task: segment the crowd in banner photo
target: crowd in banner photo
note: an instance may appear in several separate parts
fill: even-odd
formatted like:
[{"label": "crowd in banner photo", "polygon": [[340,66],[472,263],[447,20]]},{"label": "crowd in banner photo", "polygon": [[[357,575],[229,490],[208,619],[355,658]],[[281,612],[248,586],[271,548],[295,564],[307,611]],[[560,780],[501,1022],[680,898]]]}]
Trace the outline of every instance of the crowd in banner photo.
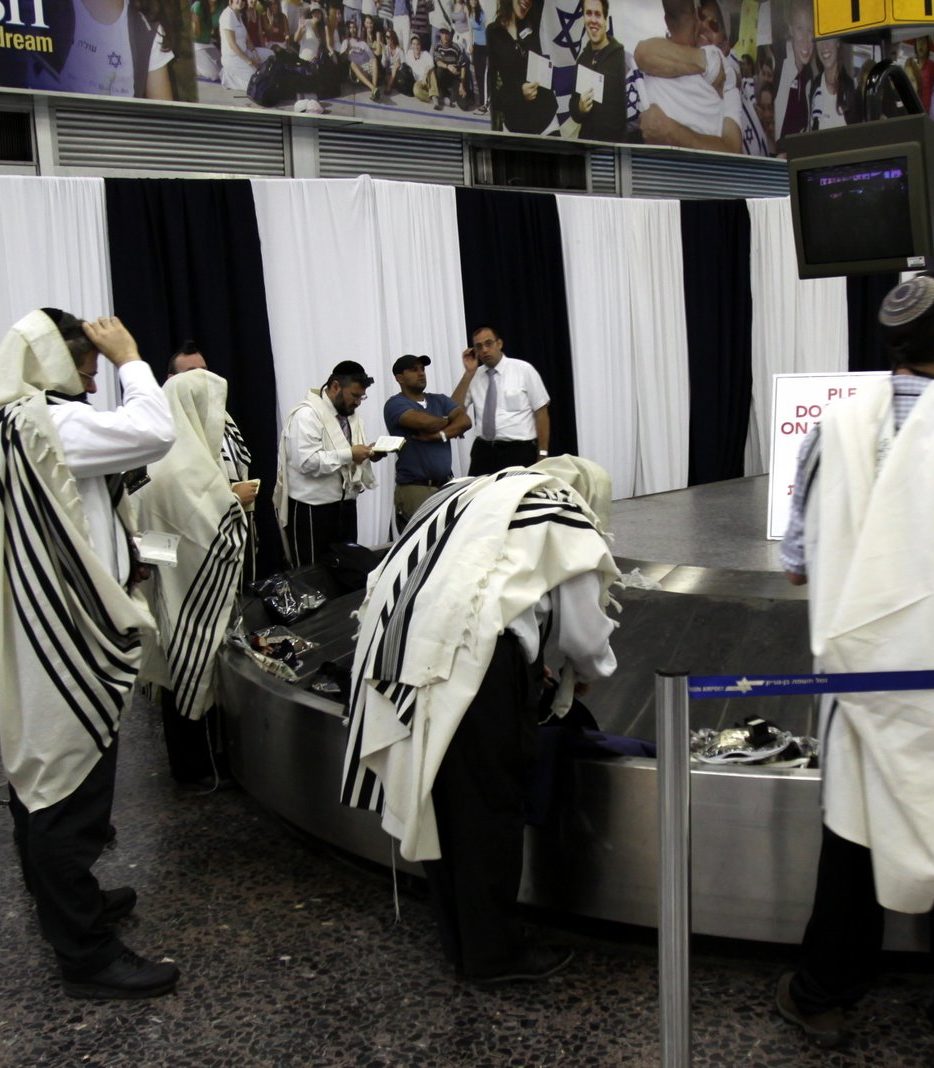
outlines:
[{"label": "crowd in banner photo", "polygon": [[[786,135],[862,121],[860,83],[882,51],[878,46],[831,38],[816,40],[812,0],[192,0],[22,0],[0,25],[0,84],[17,88],[189,101],[230,106],[267,107],[413,125],[502,131],[608,142],[647,143],[769,156],[780,155]],[[927,110],[931,107],[934,73],[928,36],[893,44],[890,56],[904,66]]]}]

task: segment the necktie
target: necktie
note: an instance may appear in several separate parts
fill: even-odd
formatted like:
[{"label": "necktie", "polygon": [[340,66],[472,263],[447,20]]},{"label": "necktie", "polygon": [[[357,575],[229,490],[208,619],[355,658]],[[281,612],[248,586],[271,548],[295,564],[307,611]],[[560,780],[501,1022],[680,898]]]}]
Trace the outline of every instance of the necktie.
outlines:
[{"label": "necktie", "polygon": [[493,441],[496,435],[496,418],[497,390],[495,377],[497,373],[496,368],[487,368],[488,386],[482,416],[481,433],[484,440]]},{"label": "necktie", "polygon": [[349,444],[352,442],[351,430],[348,417],[346,415],[338,414],[337,418],[339,423]]}]

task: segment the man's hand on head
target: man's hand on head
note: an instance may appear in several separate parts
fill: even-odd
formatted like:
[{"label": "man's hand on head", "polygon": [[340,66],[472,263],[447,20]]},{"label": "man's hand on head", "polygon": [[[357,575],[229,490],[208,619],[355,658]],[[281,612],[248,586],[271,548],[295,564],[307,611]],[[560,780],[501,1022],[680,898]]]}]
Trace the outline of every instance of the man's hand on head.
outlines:
[{"label": "man's hand on head", "polygon": [[119,367],[129,362],[141,360],[134,338],[117,317],[102,317],[95,320],[82,323],[85,334],[98,351],[115,366]]},{"label": "man's hand on head", "polygon": [[466,371],[471,372],[476,371],[479,365],[479,362],[473,347],[464,350],[462,354],[462,360]]}]

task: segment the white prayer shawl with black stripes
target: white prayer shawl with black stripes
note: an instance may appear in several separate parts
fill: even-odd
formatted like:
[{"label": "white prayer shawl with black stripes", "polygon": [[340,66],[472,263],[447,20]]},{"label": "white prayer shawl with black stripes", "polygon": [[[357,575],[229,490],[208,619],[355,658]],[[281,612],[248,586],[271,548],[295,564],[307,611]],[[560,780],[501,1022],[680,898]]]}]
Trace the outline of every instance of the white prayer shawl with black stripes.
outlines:
[{"label": "white prayer shawl with black stripes", "polygon": [[[138,672],[141,653],[140,632],[155,625],[140,596],[131,597],[92,549],[84,508],[48,411],[46,389],[77,397],[82,391],[74,362],[50,318],[35,311],[16,324],[0,344],[0,484],[3,512],[0,546],[4,562],[0,586],[0,748],[7,774],[20,800],[30,812],[46,808],[69,796],[84,780],[116,737],[120,718]],[[120,477],[108,480],[118,514],[132,528]]]},{"label": "white prayer shawl with black stripes", "polygon": [[411,861],[435,859],[441,855],[430,790],[448,745],[489,666],[497,639],[515,618],[564,581],[592,570],[601,574],[604,609],[618,572],[604,538],[596,531],[589,506],[563,481],[539,471],[512,469],[494,475],[451,483],[423,505],[379,567],[370,576],[367,596],[359,612],[360,626],[353,668],[348,739],[341,796],[344,804],[381,811],[383,829],[400,840],[402,856]]},{"label": "white prayer shawl with black stripes", "polygon": [[[251,454],[245,443],[239,428],[229,413],[225,413],[225,423],[221,449],[221,460],[231,484],[249,480],[249,466],[252,460]],[[247,526],[247,533],[240,584],[241,589],[256,579],[256,549],[257,545],[254,518],[254,506],[251,504],[244,508]]]},{"label": "white prayer shawl with black stripes", "polygon": [[235,599],[246,537],[246,517],[232,489],[220,451],[225,428],[226,380],[200,368],[168,379],[164,388],[177,427],[176,444],[162,460],[149,466],[150,482],[138,492],[140,528],[179,535],[177,567],[155,567],[146,592],[158,625],[158,648],[148,649],[141,677],[172,689],[180,716],[198,720],[214,702],[214,658],[224,638]]},{"label": "white prayer shawl with black stripes", "polygon": [[[286,417],[279,445],[277,479],[272,501],[281,528],[287,528],[289,505],[288,462],[286,454],[286,441],[291,422],[298,411],[307,407],[313,410],[321,424],[323,441],[328,452],[347,448],[348,442],[337,416],[333,403],[316,388],[310,388],[303,402],[291,410]],[[347,498],[356,496],[366,489],[376,487],[371,461],[367,460],[361,464],[352,463],[342,467],[340,472],[344,494]],[[350,445],[367,445],[364,424],[355,411],[347,417],[351,435]]]},{"label": "white prayer shawl with black stripes", "polygon": [[[858,395],[830,406],[821,423],[821,462],[808,503],[806,521],[811,643],[819,670],[831,672],[882,672],[934,668],[934,385],[920,396],[898,433],[894,432],[892,389],[889,379],[862,385]],[[841,694],[823,703],[821,724],[824,823],[839,836],[871,849],[877,899],[886,908],[909,913],[927,912],[934,903],[934,691]]]}]

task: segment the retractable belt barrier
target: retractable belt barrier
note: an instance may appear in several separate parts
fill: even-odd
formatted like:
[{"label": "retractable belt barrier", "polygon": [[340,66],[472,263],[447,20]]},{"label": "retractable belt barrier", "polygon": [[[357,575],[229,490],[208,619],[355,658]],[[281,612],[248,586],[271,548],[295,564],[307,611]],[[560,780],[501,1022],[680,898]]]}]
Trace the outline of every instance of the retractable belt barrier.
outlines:
[{"label": "retractable belt barrier", "polygon": [[659,845],[658,896],[659,994],[661,1068],[688,1068],[691,1062],[690,979],[690,762],[689,700],[920,690],[934,689],[934,670],[798,675],[694,676],[679,672],[656,672],[656,697]]}]

